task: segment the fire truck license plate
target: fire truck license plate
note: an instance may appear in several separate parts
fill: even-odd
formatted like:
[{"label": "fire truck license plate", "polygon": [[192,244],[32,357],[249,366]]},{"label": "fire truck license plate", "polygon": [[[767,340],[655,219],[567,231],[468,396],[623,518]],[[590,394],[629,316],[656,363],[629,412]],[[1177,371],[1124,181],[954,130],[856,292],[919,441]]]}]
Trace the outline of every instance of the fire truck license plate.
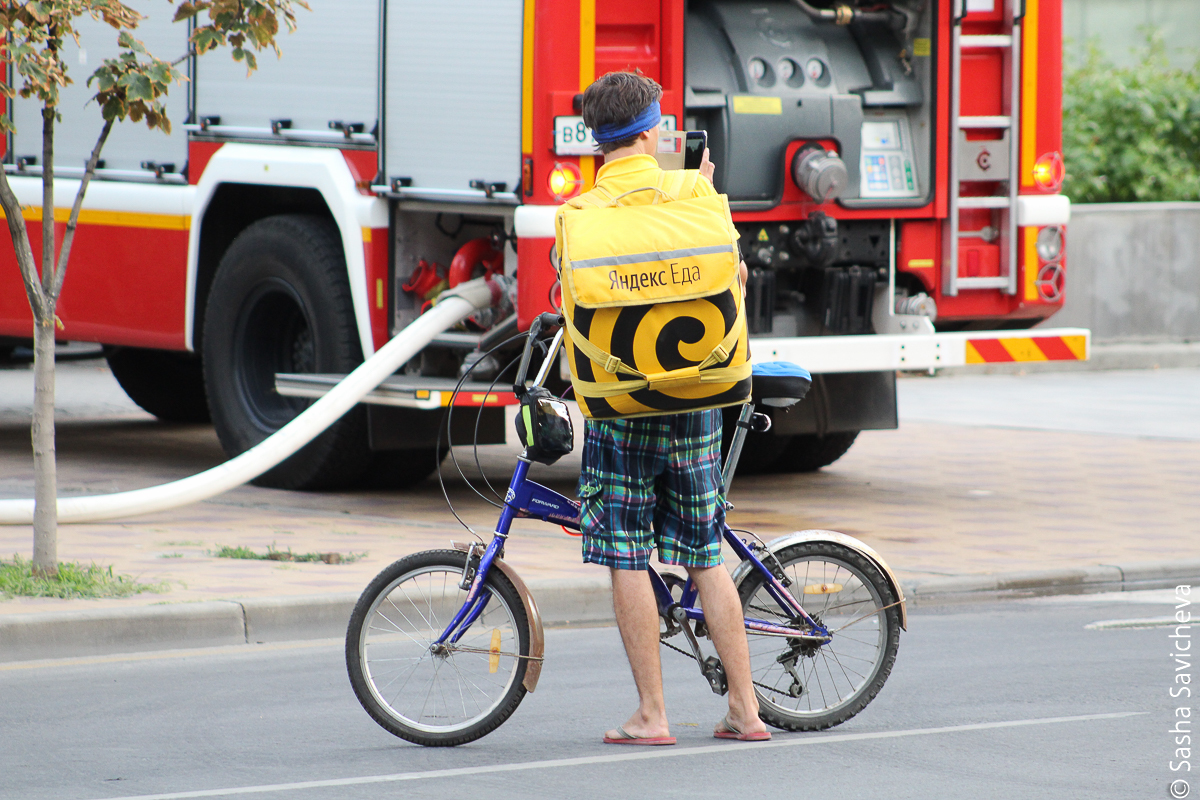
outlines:
[{"label": "fire truck license plate", "polygon": [[[597,144],[593,138],[590,130],[584,124],[581,116],[555,116],[554,147],[555,154],[561,156],[580,156],[597,154]],[[672,131],[676,130],[676,119],[674,115],[663,115],[660,125],[661,130]]]}]

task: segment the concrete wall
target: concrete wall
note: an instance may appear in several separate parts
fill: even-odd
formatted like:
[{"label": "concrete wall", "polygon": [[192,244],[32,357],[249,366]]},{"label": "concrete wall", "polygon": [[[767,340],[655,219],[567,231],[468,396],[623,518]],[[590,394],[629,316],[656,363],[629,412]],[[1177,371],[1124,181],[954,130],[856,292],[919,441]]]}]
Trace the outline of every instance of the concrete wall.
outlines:
[{"label": "concrete wall", "polygon": [[1119,66],[1130,66],[1136,61],[1130,51],[1144,47],[1147,28],[1156,28],[1162,31],[1172,64],[1177,67],[1187,67],[1194,63],[1200,53],[1200,0],[1063,0],[1063,33],[1068,52],[1094,37],[1104,52]]},{"label": "concrete wall", "polygon": [[1071,223],[1067,229],[1067,257],[1066,302],[1063,309],[1044,324],[1051,327],[1074,326],[1091,328],[1095,342],[1200,341],[1200,203],[1081,204],[1073,206]]}]

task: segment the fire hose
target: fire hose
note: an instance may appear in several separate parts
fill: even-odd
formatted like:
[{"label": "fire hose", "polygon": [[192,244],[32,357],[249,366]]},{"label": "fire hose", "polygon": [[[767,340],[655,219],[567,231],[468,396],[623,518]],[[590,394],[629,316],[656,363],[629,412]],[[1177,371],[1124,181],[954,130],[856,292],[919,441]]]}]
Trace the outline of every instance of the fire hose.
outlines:
[{"label": "fire hose", "polygon": [[[264,473],[298,451],[340,418],[363,398],[417,354],[437,336],[472,314],[497,302],[502,291],[498,284],[486,278],[479,278],[459,285],[441,295],[437,304],[405,328],[306,410],[256,446],[216,467],[172,483],[119,493],[57,499],[58,521],[62,523],[91,522],[163,511],[202,501],[244,484]],[[32,499],[0,500],[0,524],[32,524],[35,505]]]}]

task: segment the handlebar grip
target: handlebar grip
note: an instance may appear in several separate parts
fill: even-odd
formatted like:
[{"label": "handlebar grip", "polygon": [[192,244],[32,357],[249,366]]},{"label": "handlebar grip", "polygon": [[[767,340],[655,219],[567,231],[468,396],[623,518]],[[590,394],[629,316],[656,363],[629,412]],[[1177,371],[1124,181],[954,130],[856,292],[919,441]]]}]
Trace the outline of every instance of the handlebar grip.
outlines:
[{"label": "handlebar grip", "polygon": [[539,315],[542,329],[554,327],[562,327],[565,323],[565,319],[561,314],[546,312]]},{"label": "handlebar grip", "polygon": [[525,392],[525,382],[532,355],[532,344],[537,338],[543,326],[542,314],[532,320],[513,387],[514,394],[519,398],[523,397]]}]

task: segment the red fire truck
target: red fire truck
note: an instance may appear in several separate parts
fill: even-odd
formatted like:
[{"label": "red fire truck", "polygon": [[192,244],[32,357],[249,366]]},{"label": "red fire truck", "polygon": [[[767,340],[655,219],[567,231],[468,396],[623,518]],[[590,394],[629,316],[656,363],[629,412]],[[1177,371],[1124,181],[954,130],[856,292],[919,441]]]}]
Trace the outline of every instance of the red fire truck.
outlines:
[{"label": "red fire truck", "polygon": [[[255,76],[219,52],[191,60],[188,83],[168,101],[175,132],[170,137],[125,125],[114,131],[84,207],[59,312],[64,340],[101,342],[116,378],[137,403],[164,420],[211,420],[231,456],[264,439],[420,314],[443,288],[482,274],[503,274],[513,288],[510,309],[491,309],[443,335],[327,432],[261,480],[268,485],[301,488],[352,484],[367,475],[399,485],[425,477],[435,465],[438,420],[456,376],[476,364],[464,403],[483,407],[453,432],[456,441],[503,442],[505,396],[482,391],[505,360],[483,354],[559,302],[551,255],[555,206],[591,186],[599,163],[580,113],[580,93],[599,73],[636,69],[663,84],[664,128],[708,131],[717,188],[729,196],[750,273],[747,301],[753,360],[792,359],[815,373],[813,400],[777,420],[743,461],[765,471],[809,471],[837,460],[861,430],[896,427],[895,372],[989,362],[1087,358],[1087,330],[1028,330],[1063,304],[1064,230],[1071,209],[1060,188],[1061,7],[1057,0],[313,0],[296,33],[282,39],[283,59],[262,58]],[[71,51],[78,82],[64,92],[57,146],[57,215],[64,219],[101,120],[80,78],[113,52],[112,34],[97,23]],[[34,103],[17,99],[4,167],[32,222],[40,219],[40,127]],[[10,250],[0,276],[0,344],[28,340],[32,321]],[[140,35],[157,55],[184,52],[187,32],[147,1]]]}]

